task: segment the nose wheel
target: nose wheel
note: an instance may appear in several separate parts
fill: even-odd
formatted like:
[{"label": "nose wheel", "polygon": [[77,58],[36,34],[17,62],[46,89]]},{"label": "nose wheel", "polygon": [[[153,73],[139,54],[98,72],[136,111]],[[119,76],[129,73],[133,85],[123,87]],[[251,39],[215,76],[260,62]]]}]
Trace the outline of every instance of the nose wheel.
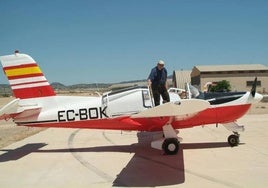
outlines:
[{"label": "nose wheel", "polygon": [[231,135],[228,137],[228,142],[231,147],[233,147],[238,146],[240,142],[239,135],[240,134],[236,133]]},{"label": "nose wheel", "polygon": [[230,135],[228,138],[228,142],[231,147],[238,146],[240,142],[240,138],[239,140],[240,134],[239,136],[238,132],[243,132],[245,130],[244,126],[240,125],[239,125],[235,122],[231,122],[229,123],[223,124],[227,130],[231,131],[235,134]]}]

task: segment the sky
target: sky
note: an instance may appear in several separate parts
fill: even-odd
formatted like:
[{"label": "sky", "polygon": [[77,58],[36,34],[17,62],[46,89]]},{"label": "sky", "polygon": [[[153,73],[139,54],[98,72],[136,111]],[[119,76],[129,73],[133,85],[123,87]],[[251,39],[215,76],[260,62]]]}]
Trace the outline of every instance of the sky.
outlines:
[{"label": "sky", "polygon": [[[170,76],[174,70],[190,70],[196,65],[256,64],[263,64],[268,66],[268,0],[262,0],[122,0],[76,0],[72,1],[62,0],[48,0],[44,1],[28,0],[0,0],[0,55],[10,55],[16,50],[32,56],[39,65],[49,82],[60,82],[66,85],[82,83],[111,83],[134,80],[147,79],[150,71],[161,58],[164,62]],[[9,83],[1,70],[0,75],[0,83]]]}]

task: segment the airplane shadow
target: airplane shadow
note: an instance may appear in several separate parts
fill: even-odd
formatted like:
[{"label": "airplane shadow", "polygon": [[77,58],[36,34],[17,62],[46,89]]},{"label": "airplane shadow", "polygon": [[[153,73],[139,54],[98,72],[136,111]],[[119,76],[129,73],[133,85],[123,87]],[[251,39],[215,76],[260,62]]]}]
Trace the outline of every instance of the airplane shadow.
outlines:
[{"label": "airplane shadow", "polygon": [[48,144],[42,143],[33,143],[31,144],[27,144],[21,147],[17,148],[13,150],[0,150],[1,151],[5,151],[7,152],[1,155],[0,156],[0,162],[5,162],[10,161],[17,160],[26,156],[27,155],[37,151],[41,148],[47,145]]},{"label": "airplane shadow", "polygon": [[53,149],[40,149],[48,144],[42,143],[27,144],[14,150],[0,150],[1,151],[8,151],[0,156],[0,162],[4,162],[19,159],[31,153],[62,153],[69,152],[73,153],[94,152],[113,152],[134,153],[134,155],[126,166],[117,176],[113,182],[113,186],[123,187],[146,187],[165,186],[185,183],[185,168],[183,151],[189,149],[199,149],[212,148],[231,147],[225,142],[197,143],[184,143],[180,144],[180,149],[177,155],[164,155],[162,151],[155,150],[150,147],[150,143],[153,138],[152,133],[144,133],[142,132],[137,134],[138,138],[138,143],[130,145],[117,145],[107,146],[89,147],[75,148]]},{"label": "airplane shadow", "polygon": [[167,186],[172,185],[181,184],[185,182],[184,150],[189,149],[199,149],[212,148],[229,147],[228,143],[224,142],[210,143],[190,143],[180,144],[180,149],[177,155],[166,155],[161,151],[156,150],[151,148],[150,145],[151,141],[155,139],[154,137],[154,133],[146,132],[141,132],[137,134],[138,138],[138,143],[131,146],[131,152],[135,154],[124,169],[119,173],[113,183],[113,186],[124,187],[144,187]]}]

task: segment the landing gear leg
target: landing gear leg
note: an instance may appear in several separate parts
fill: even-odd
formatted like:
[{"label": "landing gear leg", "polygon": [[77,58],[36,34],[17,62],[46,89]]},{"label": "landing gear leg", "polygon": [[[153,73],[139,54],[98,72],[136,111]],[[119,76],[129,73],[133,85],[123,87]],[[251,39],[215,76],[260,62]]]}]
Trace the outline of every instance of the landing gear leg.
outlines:
[{"label": "landing gear leg", "polygon": [[181,140],[182,142],[182,138],[178,137],[176,132],[173,128],[171,124],[167,124],[163,126],[163,128],[164,138],[157,140],[156,140],[151,143],[151,147],[157,149],[162,150],[168,155],[174,155],[178,153],[179,149],[179,145]]}]

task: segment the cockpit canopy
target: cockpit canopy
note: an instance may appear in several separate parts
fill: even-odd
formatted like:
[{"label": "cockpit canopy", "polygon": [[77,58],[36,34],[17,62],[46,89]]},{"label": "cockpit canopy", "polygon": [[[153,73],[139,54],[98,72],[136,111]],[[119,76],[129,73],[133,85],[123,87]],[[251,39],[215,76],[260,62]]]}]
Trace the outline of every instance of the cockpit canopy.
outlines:
[{"label": "cockpit canopy", "polygon": [[186,95],[187,99],[195,98],[197,99],[201,99],[209,101],[211,105],[221,104],[223,103],[230,102],[239,98],[243,96],[246,92],[202,92],[200,91],[195,87],[188,83],[187,82],[185,87],[186,89]]}]

